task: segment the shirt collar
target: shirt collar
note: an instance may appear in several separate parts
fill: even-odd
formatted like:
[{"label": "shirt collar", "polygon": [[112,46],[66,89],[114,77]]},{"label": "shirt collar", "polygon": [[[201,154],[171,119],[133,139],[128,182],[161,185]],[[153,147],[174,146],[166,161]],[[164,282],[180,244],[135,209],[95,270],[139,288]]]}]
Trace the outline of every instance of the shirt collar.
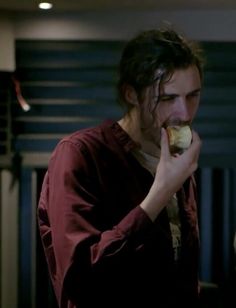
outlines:
[{"label": "shirt collar", "polygon": [[110,120],[106,120],[104,124],[109,126],[111,129],[113,134],[114,134],[118,141],[124,149],[124,150],[128,152],[133,150],[136,149],[140,148],[140,144],[139,144],[132,139],[127,132],[122,129],[122,128],[118,123],[118,122]]}]

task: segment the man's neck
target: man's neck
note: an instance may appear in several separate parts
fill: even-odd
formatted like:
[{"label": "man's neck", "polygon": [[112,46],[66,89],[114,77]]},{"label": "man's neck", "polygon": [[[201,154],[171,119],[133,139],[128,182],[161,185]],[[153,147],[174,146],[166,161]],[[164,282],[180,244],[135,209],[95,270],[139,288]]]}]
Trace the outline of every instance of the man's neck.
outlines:
[{"label": "man's neck", "polygon": [[147,139],[142,131],[140,124],[141,124],[140,117],[140,113],[138,108],[134,107],[134,108],[130,110],[130,112],[126,114],[123,118],[118,121],[118,123],[127,134],[138,144],[140,144],[142,151],[148,154],[157,157],[161,156],[160,155],[160,148],[150,140]]}]

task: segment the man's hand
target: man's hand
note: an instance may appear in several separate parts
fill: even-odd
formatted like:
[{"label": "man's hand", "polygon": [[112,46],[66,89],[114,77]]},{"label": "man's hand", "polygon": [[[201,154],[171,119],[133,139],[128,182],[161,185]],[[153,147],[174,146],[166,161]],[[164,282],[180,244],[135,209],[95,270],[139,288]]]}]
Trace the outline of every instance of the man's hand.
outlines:
[{"label": "man's hand", "polygon": [[194,130],[192,133],[192,142],[190,146],[182,155],[172,156],[169,149],[168,138],[166,130],[162,127],[161,146],[161,155],[159,163],[157,167],[155,178],[152,186],[147,196],[144,200],[140,205],[153,221],[168,202],[171,197],[178,191],[189,176],[197,169],[198,165],[198,161],[201,145],[201,141],[198,135]]}]

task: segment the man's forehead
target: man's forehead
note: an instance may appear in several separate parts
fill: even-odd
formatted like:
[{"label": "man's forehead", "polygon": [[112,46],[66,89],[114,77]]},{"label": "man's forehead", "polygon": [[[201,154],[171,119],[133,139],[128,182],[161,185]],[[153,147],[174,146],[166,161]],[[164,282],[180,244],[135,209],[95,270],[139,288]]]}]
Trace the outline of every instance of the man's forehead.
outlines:
[{"label": "man's forehead", "polygon": [[190,91],[194,91],[201,88],[201,81],[199,72],[197,68],[193,66],[191,66],[185,69],[180,69],[173,71],[173,73],[165,78],[161,83],[160,86],[160,90],[165,92],[166,91],[172,91],[180,89],[185,89]]}]

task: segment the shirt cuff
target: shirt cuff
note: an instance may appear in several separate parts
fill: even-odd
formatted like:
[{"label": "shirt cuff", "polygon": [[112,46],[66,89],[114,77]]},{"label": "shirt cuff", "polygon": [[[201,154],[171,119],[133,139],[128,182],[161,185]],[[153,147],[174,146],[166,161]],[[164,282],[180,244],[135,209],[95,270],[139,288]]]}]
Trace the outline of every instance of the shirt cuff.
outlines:
[{"label": "shirt cuff", "polygon": [[126,215],[117,226],[118,230],[123,234],[127,236],[134,236],[141,232],[142,233],[144,233],[152,227],[153,223],[152,221],[142,208],[139,206],[137,206]]}]

